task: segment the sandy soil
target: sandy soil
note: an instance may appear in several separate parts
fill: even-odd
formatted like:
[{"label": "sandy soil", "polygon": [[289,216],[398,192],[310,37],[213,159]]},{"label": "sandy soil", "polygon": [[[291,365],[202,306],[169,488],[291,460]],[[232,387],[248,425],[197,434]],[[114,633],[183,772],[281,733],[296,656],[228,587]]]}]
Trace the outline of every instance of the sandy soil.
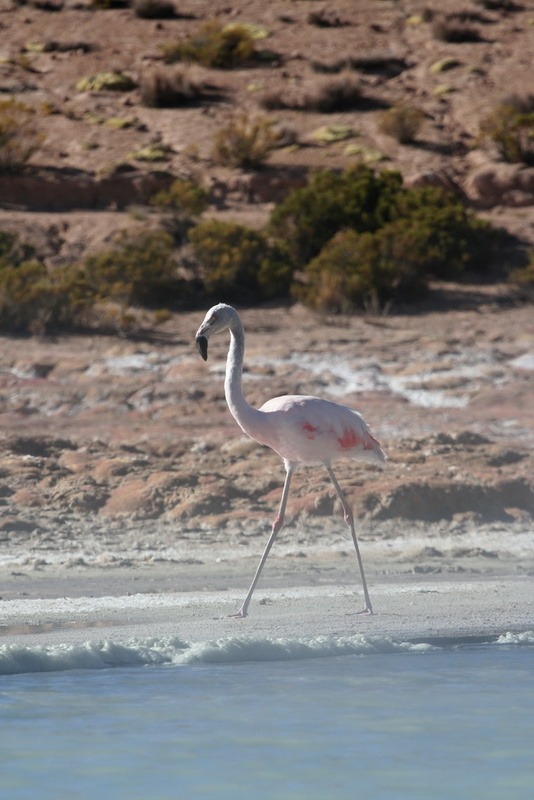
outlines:
[{"label": "sandy soil", "polygon": [[436,644],[493,639],[508,632],[519,633],[533,629],[534,595],[532,580],[524,577],[451,579],[411,576],[403,581],[374,581],[371,589],[376,611],[372,616],[357,615],[362,601],[347,584],[260,590],[247,619],[234,619],[228,616],[238,609],[243,593],[233,590],[222,593],[208,589],[189,593],[114,595],[96,599],[89,597],[34,601],[16,600],[2,604],[3,622],[0,643],[26,646],[68,644],[107,640],[117,642],[139,639],[158,639],[176,637],[189,642],[203,642],[227,637],[282,638],[365,636],[384,636],[397,641],[423,641]]}]

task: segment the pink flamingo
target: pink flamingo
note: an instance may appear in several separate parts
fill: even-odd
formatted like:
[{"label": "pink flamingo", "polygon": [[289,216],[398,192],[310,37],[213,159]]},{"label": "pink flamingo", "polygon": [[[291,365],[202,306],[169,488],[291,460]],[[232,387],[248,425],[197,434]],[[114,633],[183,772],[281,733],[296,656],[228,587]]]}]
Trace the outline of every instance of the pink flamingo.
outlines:
[{"label": "pink flamingo", "polygon": [[383,464],[387,457],[359,413],[345,406],[313,396],[289,395],[274,398],[268,401],[259,409],[253,408],[245,399],[242,389],[242,374],[245,344],[244,327],[234,307],[220,303],[208,311],[195,337],[202,358],[207,361],[209,337],[229,327],[231,340],[227,358],[225,381],[225,397],[231,413],[243,431],[254,440],[270,447],[283,458],[286,476],[278,513],[272,525],[272,532],[261,558],[247,595],[235,617],[246,617],[249,604],[262,570],[276,537],[283,525],[291,478],[299,464],[320,464],[324,465],[340,499],[355,549],[360,571],[365,604],[361,614],[373,614],[354,524],[353,513],[331,468],[332,461],[342,458]]}]

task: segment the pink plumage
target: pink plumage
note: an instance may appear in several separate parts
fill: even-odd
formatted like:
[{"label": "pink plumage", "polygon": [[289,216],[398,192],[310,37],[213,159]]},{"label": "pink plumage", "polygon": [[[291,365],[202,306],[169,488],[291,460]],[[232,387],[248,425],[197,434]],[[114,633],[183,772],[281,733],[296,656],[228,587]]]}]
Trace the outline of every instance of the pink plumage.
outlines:
[{"label": "pink plumage", "polygon": [[318,397],[298,395],[287,395],[269,400],[259,409],[266,413],[264,430],[261,434],[261,443],[269,446],[283,458],[303,464],[325,464],[343,458],[382,464],[385,460],[385,455],[360,414],[345,406]]},{"label": "pink plumage", "polygon": [[253,439],[270,447],[284,459],[286,477],[278,513],[273,523],[271,534],[246,597],[235,617],[246,617],[250,601],[268,554],[283,523],[292,474],[299,464],[324,464],[340,499],[355,548],[361,575],[365,606],[361,613],[372,614],[372,608],[355,530],[353,514],[332,470],[332,462],[343,458],[383,465],[387,457],[359,413],[346,406],[314,396],[287,395],[270,399],[259,409],[253,409],[244,397],[242,390],[242,377],[245,337],[242,323],[235,309],[225,304],[219,304],[209,310],[196,335],[196,340],[203,359],[207,359],[209,336],[229,327],[231,338],[225,377],[225,395],[230,411],[243,431]]}]

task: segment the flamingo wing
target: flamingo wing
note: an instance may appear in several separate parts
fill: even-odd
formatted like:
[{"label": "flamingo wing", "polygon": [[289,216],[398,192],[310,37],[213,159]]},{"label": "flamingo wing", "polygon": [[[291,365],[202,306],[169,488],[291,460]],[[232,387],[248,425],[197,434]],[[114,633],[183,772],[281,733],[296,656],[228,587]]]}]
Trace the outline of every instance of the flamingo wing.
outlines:
[{"label": "flamingo wing", "polygon": [[262,406],[261,411],[265,413],[261,442],[268,445],[288,461],[297,463],[314,464],[318,463],[329,464],[336,459],[345,458],[382,464],[386,457],[360,414],[345,406],[321,398],[310,396],[289,395],[271,399]]}]

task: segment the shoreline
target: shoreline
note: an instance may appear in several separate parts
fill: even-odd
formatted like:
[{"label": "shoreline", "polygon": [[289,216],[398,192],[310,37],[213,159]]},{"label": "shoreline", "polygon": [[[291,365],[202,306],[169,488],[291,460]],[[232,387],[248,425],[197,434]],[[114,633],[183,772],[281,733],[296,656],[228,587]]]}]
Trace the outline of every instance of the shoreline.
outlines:
[{"label": "shoreline", "polygon": [[[84,593],[74,597],[61,595],[64,583],[49,581],[58,590],[55,597],[41,598],[24,597],[0,601],[0,648],[42,648],[87,644],[146,642],[177,638],[190,644],[237,638],[302,640],[317,637],[383,637],[395,641],[460,643],[467,641],[493,640],[508,633],[522,633],[534,629],[534,582],[530,575],[416,574],[369,578],[370,590],[375,614],[363,617],[357,613],[362,603],[361,590],[354,574],[354,584],[338,583],[334,574],[328,584],[296,585],[276,569],[271,569],[254,596],[247,619],[235,619],[227,616],[236,611],[246,592],[247,583],[240,588],[221,589],[222,580],[207,580],[205,588],[190,591],[130,592],[104,575],[85,580]],[[100,594],[108,581],[109,594]],[[91,597],[91,586],[98,593]]]}]

